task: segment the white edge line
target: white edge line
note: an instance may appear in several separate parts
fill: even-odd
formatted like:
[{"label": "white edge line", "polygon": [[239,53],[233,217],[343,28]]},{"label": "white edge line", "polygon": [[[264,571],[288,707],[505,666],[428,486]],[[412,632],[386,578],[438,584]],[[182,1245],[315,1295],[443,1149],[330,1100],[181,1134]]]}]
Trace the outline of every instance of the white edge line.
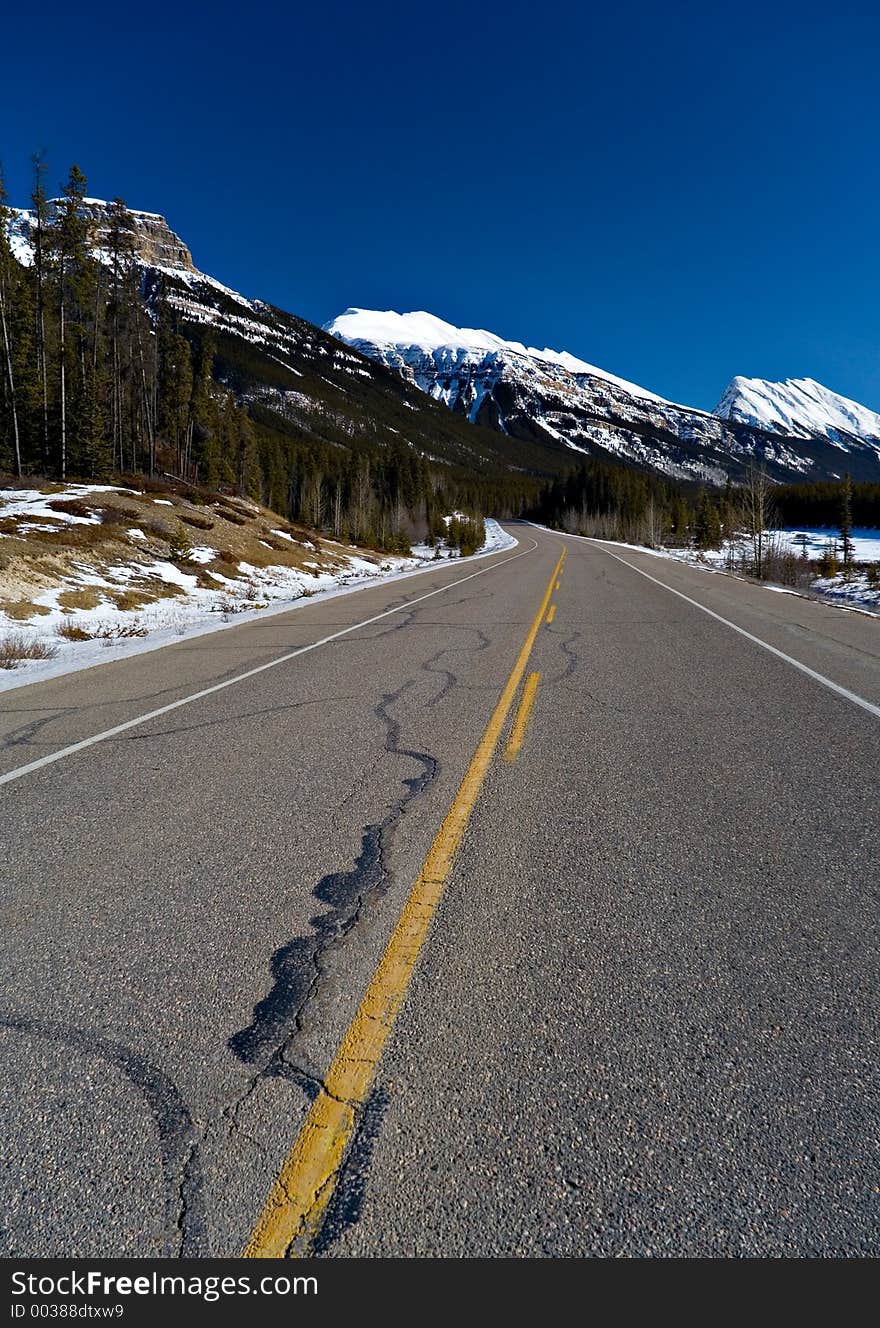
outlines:
[{"label": "white edge line", "polygon": [[141,715],[101,732],[88,737],[0,775],[0,785],[10,783],[40,769],[198,700],[202,699],[292,660],[353,632],[408,609],[417,604],[529,554],[539,547],[536,540],[530,549],[521,551],[470,574],[366,619],[346,627],[288,653]]},{"label": "white edge line", "polygon": [[880,707],[854,693],[734,623],[680,591],[675,589],[624,559],[606,548],[601,548],[603,552],[631,570],[696,608],[827,688],[880,719]]}]

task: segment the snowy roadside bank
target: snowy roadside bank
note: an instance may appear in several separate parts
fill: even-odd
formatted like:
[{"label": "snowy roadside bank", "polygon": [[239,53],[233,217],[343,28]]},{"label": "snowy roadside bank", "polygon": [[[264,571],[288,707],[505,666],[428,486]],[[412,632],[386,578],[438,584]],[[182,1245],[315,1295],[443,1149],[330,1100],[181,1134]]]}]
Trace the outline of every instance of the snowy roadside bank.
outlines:
[{"label": "snowy roadside bank", "polygon": [[[853,529],[852,537],[855,565],[849,570],[839,569],[831,575],[816,574],[816,565],[830,553],[835,561],[840,562],[840,538],[837,530],[799,527],[766,531],[766,556],[797,561],[805,570],[797,576],[797,584],[785,584],[773,579],[759,583],[772,590],[804,595],[839,607],[874,613],[880,612],[880,580],[872,569],[880,560],[880,530],[861,527]],[[687,549],[663,551],[669,556],[692,565],[733,575],[741,574],[739,565],[748,554],[747,542],[742,538],[735,541],[724,541],[721,548],[702,551]]]},{"label": "snowy roadside bank", "polygon": [[[742,541],[731,549],[726,545],[717,550],[709,550],[650,548],[644,545],[578,535],[530,523],[543,530],[566,538],[585,539],[592,543],[615,549],[630,551],[656,558],[682,562],[706,573],[726,575],[745,580],[765,590],[808,598],[833,607],[880,617],[880,586],[863,567],[831,577],[816,576],[804,587],[789,586],[772,581],[758,581],[739,572],[736,566],[736,558],[742,551]],[[778,539],[778,547],[790,554],[797,554],[802,546],[798,541],[804,533],[809,538],[808,556],[818,557],[835,538],[835,532],[825,530],[808,532],[792,530],[768,532],[768,536]],[[880,561],[880,530],[861,528],[853,531],[856,562]]]},{"label": "snowy roadside bank", "polygon": [[[143,530],[136,524],[125,531],[129,547],[145,552],[120,559],[96,559],[86,547],[55,584],[15,601],[14,572],[0,567],[0,642],[36,656],[14,659],[12,667],[0,667],[0,692],[134,655],[291,610],[302,605],[421,574],[453,556],[459,562],[457,551],[445,546],[414,546],[410,555],[378,554],[325,540],[310,545],[281,528],[285,523],[276,522],[271,544],[261,538],[256,543],[297,558],[295,566],[273,561],[270,551],[262,567],[241,559],[229,575],[211,568],[224,566],[222,555],[206,544],[189,547],[181,558],[156,557]],[[78,486],[78,492],[55,495],[50,509],[43,494],[33,491],[5,492],[0,514],[8,523],[17,518],[16,537],[27,536],[28,526],[50,532],[63,516],[64,525],[94,526],[101,520],[79,505],[87,486]],[[488,518],[484,546],[464,561],[469,562],[517,545],[517,540]],[[171,501],[152,497],[153,511],[164,515]],[[121,490],[91,486],[90,494],[119,494]]]}]

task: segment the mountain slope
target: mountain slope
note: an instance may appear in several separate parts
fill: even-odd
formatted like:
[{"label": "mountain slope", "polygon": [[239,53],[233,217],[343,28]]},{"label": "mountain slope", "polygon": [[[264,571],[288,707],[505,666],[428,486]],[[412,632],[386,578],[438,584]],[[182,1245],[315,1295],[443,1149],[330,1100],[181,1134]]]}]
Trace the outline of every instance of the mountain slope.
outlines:
[{"label": "mountain slope", "polygon": [[812,379],[789,379],[781,382],[735,377],[727,388],[716,410],[719,417],[786,434],[790,437],[824,437],[841,450],[848,451],[860,443],[869,443],[880,453],[880,416],[857,403],[834,392]]},{"label": "mountain slope", "polygon": [[712,414],[674,403],[564,352],[529,348],[482,330],[460,329],[424,312],[401,314],[351,308],[325,326],[328,331],[367,356],[396,370],[404,379],[475,424],[487,425],[514,438],[561,444],[577,452],[608,456],[668,475],[719,484],[742,474],[752,457],[760,457],[777,479],[833,478],[848,470],[857,478],[880,478],[880,452],[855,434],[846,443],[847,458],[821,429],[787,431],[760,420]]},{"label": "mountain slope", "polygon": [[[465,476],[503,472],[548,476],[570,468],[577,454],[596,455],[668,476],[720,485],[743,474],[751,459],[758,455],[777,479],[826,479],[848,471],[857,479],[880,479],[880,451],[876,437],[878,417],[807,380],[777,385],[735,378],[715,415],[675,403],[564,352],[531,348],[476,329],[459,329],[429,314],[349,310],[322,329],[261,300],[247,298],[195,266],[189,248],[159,213],[126,211],[144,300],[155,313],[162,304],[171,310],[178,329],[195,344],[211,332],[214,378],[233,391],[261,424],[298,442],[356,451],[402,445]],[[93,254],[108,265],[111,204],[88,198],[82,206],[92,229]],[[33,213],[16,209],[9,224],[13,253],[24,265],[32,262]],[[781,389],[799,389],[798,401],[790,402]]]},{"label": "mountain slope", "polygon": [[[180,331],[195,340],[211,332],[214,344],[214,376],[259,416],[299,439],[353,450],[402,443],[429,459],[473,474],[509,469],[542,475],[559,471],[568,461],[563,445],[553,441],[502,438],[493,429],[472,428],[383,365],[359,354],[316,326],[263,301],[250,299],[195,267],[189,248],[160,214],[128,209],[127,213],[144,299],[154,311],[162,298],[174,313]],[[109,266],[110,203],[89,198],[82,209],[92,228],[94,256]],[[14,256],[25,265],[32,264],[34,217],[29,210],[17,209],[11,214],[10,237]]]}]

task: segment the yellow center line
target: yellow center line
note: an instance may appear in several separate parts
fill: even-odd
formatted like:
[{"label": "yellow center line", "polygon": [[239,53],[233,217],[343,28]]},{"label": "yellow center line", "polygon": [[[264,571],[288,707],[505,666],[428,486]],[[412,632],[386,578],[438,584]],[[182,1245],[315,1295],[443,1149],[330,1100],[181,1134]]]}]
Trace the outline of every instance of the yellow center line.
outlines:
[{"label": "yellow center line", "polygon": [[555,616],[556,608],[555,602],[554,604],[551,604],[549,609],[545,620],[547,625],[552,624]]},{"label": "yellow center line", "polygon": [[563,549],[512,670],[447,815],[433,843],[366,992],[344,1036],[324,1082],[273,1185],[265,1205],[242,1255],[249,1258],[274,1258],[307,1254],[332,1193],[355,1125],[357,1108],[365,1101],[445,885],[455,855],[475,805],[525,669],[566,553]]},{"label": "yellow center line", "polygon": [[540,678],[540,672],[532,672],[526,681],[509,739],[504,752],[504,759],[510,762],[514,761],[521,748]]}]

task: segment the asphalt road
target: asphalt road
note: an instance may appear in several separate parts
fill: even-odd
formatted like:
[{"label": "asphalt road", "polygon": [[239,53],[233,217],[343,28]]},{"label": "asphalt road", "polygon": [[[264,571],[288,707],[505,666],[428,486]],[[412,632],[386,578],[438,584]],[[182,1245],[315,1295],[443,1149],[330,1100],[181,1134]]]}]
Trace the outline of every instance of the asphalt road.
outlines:
[{"label": "asphalt road", "polygon": [[230,1255],[244,1248],[360,1002],[517,659],[563,545],[568,559],[526,666],[541,675],[517,759],[494,754],[314,1245],[316,1255],[860,1256],[878,1253],[878,941],[880,626],[877,621],[637,553],[516,526],[520,547],[6,694],[0,698],[0,777],[386,612],[373,623],[11,779],[0,787],[3,844],[0,1045],[2,1252],[7,1255]]}]

